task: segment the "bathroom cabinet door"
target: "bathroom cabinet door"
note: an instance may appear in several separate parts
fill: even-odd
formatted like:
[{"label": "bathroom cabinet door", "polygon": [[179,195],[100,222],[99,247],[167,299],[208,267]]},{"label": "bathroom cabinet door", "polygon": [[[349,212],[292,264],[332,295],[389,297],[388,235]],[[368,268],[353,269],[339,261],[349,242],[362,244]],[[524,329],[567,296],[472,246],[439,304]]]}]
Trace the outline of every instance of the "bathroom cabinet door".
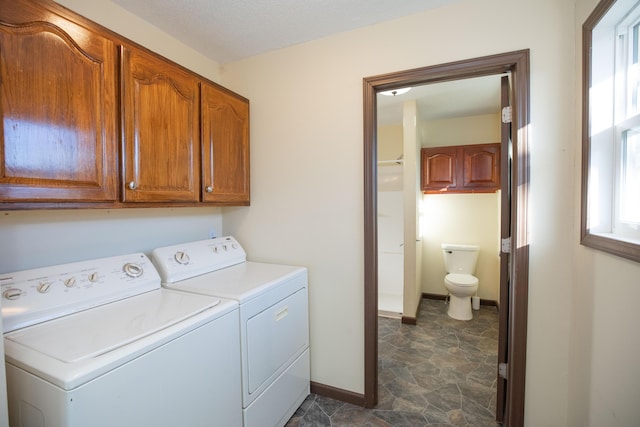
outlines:
[{"label": "bathroom cabinet door", "polygon": [[493,144],[485,144],[462,146],[461,149],[462,161],[458,163],[462,168],[462,189],[478,192],[485,190],[490,192],[494,192],[500,188],[500,143]]},{"label": "bathroom cabinet door", "polygon": [[458,181],[457,172],[458,168],[457,164],[458,152],[458,147],[446,147],[422,148],[421,153],[421,183],[422,191],[436,193],[456,190]]}]

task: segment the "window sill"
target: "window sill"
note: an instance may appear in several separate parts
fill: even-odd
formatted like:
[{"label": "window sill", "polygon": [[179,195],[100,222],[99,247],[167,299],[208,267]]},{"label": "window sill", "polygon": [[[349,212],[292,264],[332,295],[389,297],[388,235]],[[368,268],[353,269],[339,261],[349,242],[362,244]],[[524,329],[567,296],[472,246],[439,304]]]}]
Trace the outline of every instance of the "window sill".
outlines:
[{"label": "window sill", "polygon": [[600,250],[605,252],[631,260],[636,262],[640,262],[640,239],[636,239],[614,235],[613,233],[584,233],[581,239],[581,244],[585,246]]}]

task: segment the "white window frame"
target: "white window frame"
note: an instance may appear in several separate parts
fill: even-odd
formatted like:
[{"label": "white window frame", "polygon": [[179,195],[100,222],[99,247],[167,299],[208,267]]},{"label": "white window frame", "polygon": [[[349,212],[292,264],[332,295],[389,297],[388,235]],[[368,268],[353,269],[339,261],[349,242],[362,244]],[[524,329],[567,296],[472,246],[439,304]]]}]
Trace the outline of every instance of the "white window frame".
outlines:
[{"label": "white window frame", "polygon": [[[640,23],[640,0],[601,0],[592,14],[583,25],[583,140],[581,240],[582,244],[640,262],[640,221],[636,218],[630,222],[621,220],[621,205],[627,196],[622,193],[623,164],[622,155],[625,132],[631,129],[640,132],[640,91],[637,86],[640,76],[639,62],[633,67],[629,40],[633,39],[633,26]],[[634,92],[629,92],[629,83],[635,86]]]}]

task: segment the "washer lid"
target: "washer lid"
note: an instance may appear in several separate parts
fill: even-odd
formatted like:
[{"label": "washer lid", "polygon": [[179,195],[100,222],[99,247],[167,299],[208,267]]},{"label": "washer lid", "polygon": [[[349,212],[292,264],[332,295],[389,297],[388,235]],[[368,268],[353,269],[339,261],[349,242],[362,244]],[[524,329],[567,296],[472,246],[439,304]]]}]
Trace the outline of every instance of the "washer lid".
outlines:
[{"label": "washer lid", "polygon": [[182,293],[164,289],[160,289],[5,334],[5,346],[7,362],[16,365],[65,389],[70,390],[200,326],[237,308],[236,302],[199,295]]},{"label": "washer lid", "polygon": [[468,274],[458,274],[452,273],[454,274],[448,274],[445,279],[456,285],[461,286],[473,286],[478,284],[478,280],[475,276]]}]

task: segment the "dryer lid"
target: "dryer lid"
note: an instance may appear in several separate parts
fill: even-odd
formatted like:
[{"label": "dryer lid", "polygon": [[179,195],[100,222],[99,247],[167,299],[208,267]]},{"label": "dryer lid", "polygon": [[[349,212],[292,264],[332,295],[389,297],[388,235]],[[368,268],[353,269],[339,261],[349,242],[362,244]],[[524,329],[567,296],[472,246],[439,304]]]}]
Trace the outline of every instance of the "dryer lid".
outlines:
[{"label": "dryer lid", "polygon": [[473,286],[478,284],[478,280],[475,276],[468,274],[458,274],[452,273],[454,274],[448,274],[444,279],[459,286]]}]

